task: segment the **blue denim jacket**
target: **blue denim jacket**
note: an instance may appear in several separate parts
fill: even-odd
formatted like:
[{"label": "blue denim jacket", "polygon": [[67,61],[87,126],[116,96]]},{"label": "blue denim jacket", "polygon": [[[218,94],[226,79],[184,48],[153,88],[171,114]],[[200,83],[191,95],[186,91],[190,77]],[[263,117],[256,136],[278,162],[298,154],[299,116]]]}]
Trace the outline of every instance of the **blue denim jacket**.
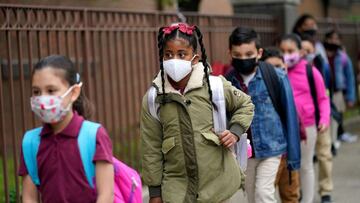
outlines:
[{"label": "blue denim jacket", "polygon": [[[352,62],[348,56],[344,51],[339,50],[336,54],[335,56],[334,63],[335,86],[336,90],[340,91],[344,91],[346,101],[353,102],[355,102],[356,98],[355,83],[353,68]],[[325,80],[327,88],[331,88],[330,80],[331,82],[331,69],[329,64],[324,64],[327,66],[323,68],[325,69]]]},{"label": "blue denim jacket", "polygon": [[[287,153],[288,170],[296,170],[300,168],[300,144],[299,125],[291,87],[288,79],[286,75],[283,71],[276,69],[276,72],[281,82],[281,99],[282,103],[281,106],[285,109],[286,121],[283,125],[281,120],[273,105],[259,68],[257,68],[255,76],[250,82],[248,88],[248,93],[251,97],[252,101],[255,106],[255,112],[251,128],[255,158],[264,158],[276,156]],[[241,89],[240,83],[236,76],[237,72],[233,69],[226,77],[233,85],[239,89]]]}]

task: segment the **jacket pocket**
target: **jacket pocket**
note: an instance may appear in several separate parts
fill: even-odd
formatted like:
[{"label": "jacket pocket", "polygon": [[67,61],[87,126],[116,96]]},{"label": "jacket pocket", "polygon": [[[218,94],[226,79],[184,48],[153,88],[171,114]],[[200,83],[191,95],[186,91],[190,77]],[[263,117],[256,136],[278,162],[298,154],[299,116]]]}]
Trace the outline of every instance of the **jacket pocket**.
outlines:
[{"label": "jacket pocket", "polygon": [[175,147],[175,137],[171,137],[166,139],[165,139],[162,144],[162,150],[163,154],[167,154],[169,151]]},{"label": "jacket pocket", "polygon": [[204,143],[207,144],[214,144],[219,146],[220,145],[221,145],[219,138],[216,134],[212,132],[206,132],[208,133],[203,132],[205,133],[201,133],[204,139]]}]

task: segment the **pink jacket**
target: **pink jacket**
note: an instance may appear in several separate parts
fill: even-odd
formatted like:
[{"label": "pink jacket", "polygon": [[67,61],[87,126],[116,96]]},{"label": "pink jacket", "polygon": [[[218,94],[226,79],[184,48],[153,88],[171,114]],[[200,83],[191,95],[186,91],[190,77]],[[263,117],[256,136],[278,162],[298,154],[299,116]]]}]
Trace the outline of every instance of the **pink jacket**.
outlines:
[{"label": "pink jacket", "polygon": [[[307,61],[303,59],[294,67],[288,69],[288,75],[293,92],[296,108],[302,124],[306,127],[316,124],[315,117],[315,110],[311,94],[309,83],[307,77],[306,71],[306,67]],[[330,102],[328,97],[326,94],[326,89],[323,78],[320,72],[313,66],[313,73],[317,95],[318,105],[319,103],[320,119],[319,124],[324,124],[329,127],[330,121]]]}]

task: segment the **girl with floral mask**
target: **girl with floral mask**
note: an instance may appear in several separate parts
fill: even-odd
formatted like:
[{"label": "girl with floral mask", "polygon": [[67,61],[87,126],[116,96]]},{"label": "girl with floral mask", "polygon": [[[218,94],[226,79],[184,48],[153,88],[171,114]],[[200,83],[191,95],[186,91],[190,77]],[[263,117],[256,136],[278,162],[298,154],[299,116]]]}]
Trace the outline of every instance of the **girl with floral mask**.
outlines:
[{"label": "girl with floral mask", "polygon": [[302,58],[301,47],[302,49],[300,38],[295,34],[285,35],[281,40],[280,47],[284,55],[284,60],[288,67],[288,75],[293,91],[296,108],[299,116],[300,122],[305,129],[306,139],[301,141],[301,158],[300,179],[302,195],[301,203],[313,203],[315,187],[315,179],[313,161],[317,136],[328,136],[325,134],[329,133],[330,115],[330,104],[328,96],[326,94],[326,90],[323,78],[320,72],[314,67],[312,67],[313,76],[316,90],[317,97],[316,98],[320,115],[318,121],[315,116],[315,108],[307,76],[307,69],[306,67],[308,63],[306,59]]},{"label": "girl with floral mask", "polygon": [[[169,26],[160,28],[158,36],[159,59],[160,71],[153,81],[153,86],[156,90],[155,103],[159,106],[157,110],[158,120],[153,117],[149,109],[148,99],[149,91],[144,97],[142,105],[140,125],[142,146],[142,173],[145,184],[149,186],[150,202],[223,202],[229,199],[240,187],[242,174],[239,167],[232,153],[229,149],[239,140],[239,136],[245,132],[249,126],[253,115],[253,106],[249,97],[242,92],[232,87],[230,83],[222,78],[226,109],[229,114],[229,129],[217,134],[213,132],[212,95],[209,79],[210,68],[209,68],[202,35],[198,27],[181,23],[177,23]],[[201,58],[197,53],[197,48],[200,44]]]},{"label": "girl with floral mask", "polygon": [[26,160],[23,153],[21,155],[21,162],[19,170],[19,175],[23,177],[23,202],[39,202],[38,197],[40,196],[42,202],[75,202],[113,202],[113,187],[114,171],[112,163],[112,144],[106,131],[101,125],[96,132],[96,151],[92,160],[95,164],[96,176],[95,174],[96,188],[96,192],[88,183],[83,167],[78,145],[77,138],[86,119],[90,117],[91,113],[91,106],[82,89],[82,84],[80,76],[77,72],[72,62],[66,57],[57,55],[53,55],[44,58],[35,65],[32,77],[32,95],[30,102],[32,110],[43,123],[43,125],[38,135],[31,136],[31,140],[40,138],[38,149],[35,162],[37,166],[37,174],[38,178],[34,179],[33,173]]}]

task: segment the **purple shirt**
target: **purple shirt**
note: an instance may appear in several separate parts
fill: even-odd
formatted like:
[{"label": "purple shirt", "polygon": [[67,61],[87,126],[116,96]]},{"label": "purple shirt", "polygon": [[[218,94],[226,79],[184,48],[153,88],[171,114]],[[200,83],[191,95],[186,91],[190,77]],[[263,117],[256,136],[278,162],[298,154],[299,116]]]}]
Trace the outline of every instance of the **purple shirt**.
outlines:
[{"label": "purple shirt", "polygon": [[[84,118],[75,112],[74,111],[74,116],[66,128],[58,134],[54,134],[50,125],[46,124],[44,125],[40,135],[41,137],[41,141],[37,155],[38,173],[41,184],[38,188],[41,195],[42,202],[47,203],[64,203],[68,202],[75,203],[85,203],[96,202],[96,193],[89,185],[86,178],[79,151],[77,139]],[[112,146],[111,141],[106,131],[103,127],[100,127],[97,132],[96,137],[96,152],[93,161],[106,161],[112,164]],[[19,173],[20,176],[24,176],[28,174],[28,172],[23,158],[23,154],[21,153]]]}]

